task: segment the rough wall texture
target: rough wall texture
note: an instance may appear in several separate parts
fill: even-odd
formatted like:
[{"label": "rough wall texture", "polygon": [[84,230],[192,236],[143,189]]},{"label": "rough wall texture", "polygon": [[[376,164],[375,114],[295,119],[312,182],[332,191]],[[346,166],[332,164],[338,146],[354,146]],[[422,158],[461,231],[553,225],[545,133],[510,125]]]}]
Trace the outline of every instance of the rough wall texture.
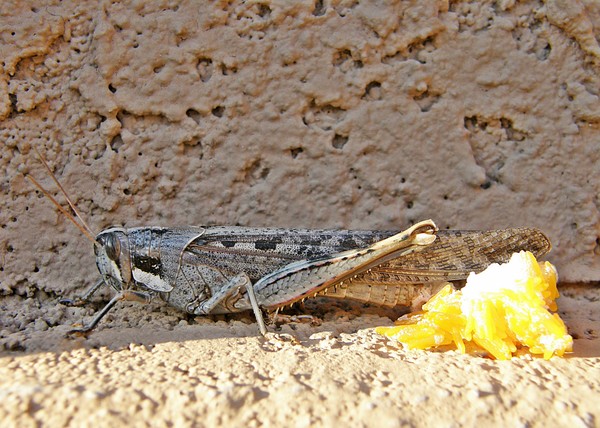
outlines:
[{"label": "rough wall texture", "polygon": [[264,226],[399,229],[424,218],[433,218],[441,228],[497,228],[523,225],[540,227],[555,244],[550,258],[566,281],[591,281],[600,278],[600,136],[599,69],[600,5],[591,1],[499,1],[491,2],[403,1],[391,2],[324,1],[182,2],[96,2],[62,1],[4,1],[0,7],[0,116],[1,164],[3,169],[0,250],[0,293],[44,300],[47,295],[75,294],[97,276],[89,242],[17,171],[24,167],[51,186],[31,148],[43,153],[95,232],[112,224],[137,225],[225,224]]}]

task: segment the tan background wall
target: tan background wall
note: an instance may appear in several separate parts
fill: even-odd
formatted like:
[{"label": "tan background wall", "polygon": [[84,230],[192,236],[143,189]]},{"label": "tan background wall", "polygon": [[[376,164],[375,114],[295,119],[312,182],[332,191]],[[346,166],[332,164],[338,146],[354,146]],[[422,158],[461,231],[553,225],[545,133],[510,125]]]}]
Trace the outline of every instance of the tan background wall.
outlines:
[{"label": "tan background wall", "polygon": [[600,136],[599,69],[600,5],[593,1],[455,2],[436,1],[212,2],[133,2],[129,4],[105,2],[6,2],[1,3],[0,117],[1,163],[3,168],[0,252],[0,292],[32,297],[40,289],[52,295],[73,294],[97,277],[92,250],[87,242],[17,171],[25,166],[50,187],[51,183],[31,150],[36,146],[46,157],[95,231],[114,224],[135,225],[229,224],[318,228],[399,229],[421,219],[433,218],[441,228],[499,228],[511,226],[537,226],[546,232],[555,246],[550,258],[565,281],[588,281],[600,278]]},{"label": "tan background wall", "polygon": [[595,285],[562,285],[559,312],[574,339],[574,354],[546,361],[525,354],[506,362],[452,352],[409,351],[375,333],[371,327],[393,323],[382,310],[356,305],[309,300],[303,310],[323,321],[320,326],[290,322],[262,338],[251,315],[192,317],[160,304],[119,303],[88,338],[65,339],[73,323],[87,322],[111,294],[106,289],[85,308],[59,305],[59,296],[73,297],[98,278],[91,244],[18,172],[29,170],[49,187],[53,186],[31,149],[42,151],[95,231],[111,225],[239,224],[261,226],[401,229],[421,219],[433,218],[441,228],[497,228],[522,225],[542,228],[556,246],[550,256],[564,281],[600,280],[600,85],[600,3],[596,1],[352,1],[338,0],[211,2],[1,1],[0,6],[0,163],[5,174],[0,182],[0,416],[1,426],[279,426],[597,426],[600,419],[600,288]]}]

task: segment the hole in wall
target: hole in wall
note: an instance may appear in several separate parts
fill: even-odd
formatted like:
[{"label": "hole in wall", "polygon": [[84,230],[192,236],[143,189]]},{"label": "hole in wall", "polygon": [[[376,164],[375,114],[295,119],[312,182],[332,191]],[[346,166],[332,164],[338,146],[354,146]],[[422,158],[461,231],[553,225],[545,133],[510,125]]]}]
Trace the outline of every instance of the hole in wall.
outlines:
[{"label": "hole in wall", "polygon": [[201,81],[206,83],[210,80],[212,76],[214,71],[214,67],[212,59],[208,58],[199,58],[197,68]]},{"label": "hole in wall", "polygon": [[116,153],[118,153],[120,148],[124,145],[124,142],[120,134],[116,136],[111,140],[110,145],[111,149]]},{"label": "hole in wall", "polygon": [[545,43],[545,45],[544,45],[539,48],[538,49],[535,54],[537,59],[541,61],[543,61],[547,60],[550,55],[552,49],[550,44],[549,43]]},{"label": "hole in wall", "polygon": [[487,129],[488,123],[487,121],[479,120],[477,116],[472,116],[468,117],[464,117],[464,128],[472,132],[478,129],[485,131]]},{"label": "hole in wall", "polygon": [[522,141],[526,139],[526,134],[514,129],[512,120],[505,118],[501,118],[500,123],[501,127],[505,132],[507,139],[513,141]]},{"label": "hole in wall", "polygon": [[186,115],[192,119],[198,124],[200,124],[201,120],[201,115],[197,110],[193,109],[189,109],[186,111]]},{"label": "hole in wall", "polygon": [[332,146],[337,149],[341,150],[345,146],[348,141],[349,137],[340,135],[336,133],[333,138],[332,141]]},{"label": "hole in wall", "polygon": [[352,54],[350,50],[348,49],[342,49],[334,54],[334,57],[332,62],[335,67],[339,67],[345,63],[351,60],[352,60]]},{"label": "hole in wall", "polygon": [[377,81],[372,81],[366,86],[363,98],[371,100],[377,100],[381,99],[382,96],[381,91],[381,83]]},{"label": "hole in wall", "polygon": [[264,4],[260,4],[258,7],[258,15],[262,18],[267,18],[269,17],[271,13],[271,9],[268,5]]},{"label": "hole in wall", "polygon": [[321,16],[325,14],[327,8],[326,7],[324,4],[323,0],[318,0],[315,2],[315,6],[312,12],[313,15],[316,16]]},{"label": "hole in wall", "polygon": [[19,111],[17,109],[18,99],[16,94],[10,93],[9,94],[9,100],[13,111],[15,112]]},{"label": "hole in wall", "polygon": [[229,66],[223,63],[221,63],[220,66],[221,73],[223,76],[227,76],[237,74],[238,70],[239,69],[235,66]]},{"label": "hole in wall", "polygon": [[220,118],[223,116],[225,109],[226,108],[222,106],[218,106],[214,108],[213,108],[211,112],[213,116]]},{"label": "hole in wall", "polygon": [[302,153],[305,150],[301,147],[296,147],[298,148],[294,148],[290,149],[290,154],[293,159],[296,159],[298,155]]}]

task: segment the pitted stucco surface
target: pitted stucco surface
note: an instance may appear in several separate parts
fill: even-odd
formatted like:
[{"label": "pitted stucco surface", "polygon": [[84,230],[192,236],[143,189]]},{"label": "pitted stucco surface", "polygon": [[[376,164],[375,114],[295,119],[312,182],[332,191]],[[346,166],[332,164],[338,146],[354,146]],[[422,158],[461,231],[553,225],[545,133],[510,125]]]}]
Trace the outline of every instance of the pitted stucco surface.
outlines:
[{"label": "pitted stucco surface", "polygon": [[[598,6],[576,3],[450,3],[431,1],[377,4],[346,2],[313,6],[310,2],[208,4],[184,3],[84,3],[35,6],[4,3],[0,111],[2,123],[4,182],[2,287],[7,293],[23,284],[59,292],[66,288],[53,275],[60,265],[79,283],[95,273],[89,249],[82,247],[76,231],[50,209],[16,170],[19,164],[27,164],[38,177],[44,175],[30,149],[36,146],[48,159],[95,231],[110,225],[239,224],[267,226],[334,227],[396,229],[430,216],[443,228],[496,228],[520,225],[538,226],[550,236],[555,248],[550,258],[566,281],[592,281],[600,274],[599,158],[598,47],[593,31]],[[63,242],[67,244],[50,260],[43,255]]]},{"label": "pitted stucco surface", "polygon": [[60,292],[73,286],[56,280],[67,271],[76,284],[95,274],[92,257],[75,230],[51,209],[16,170],[24,163],[39,177],[45,175],[30,150],[36,146],[56,168],[58,175],[95,231],[110,225],[235,224],[294,227],[399,228],[431,216],[443,228],[497,228],[519,225],[538,226],[550,236],[555,248],[550,258],[566,281],[591,281],[600,275],[599,157],[598,46],[592,29],[598,6],[575,3],[452,3],[429,1],[380,4],[345,2],[313,6],[310,2],[236,3],[116,3],[28,5],[3,4],[2,128],[4,179],[2,289],[6,292],[27,286]]},{"label": "pitted stucco surface", "polygon": [[[496,228],[532,225],[545,231],[555,246],[549,257],[565,281],[597,281],[600,277],[600,46],[600,6],[595,1],[349,1],[154,2],[4,1],[0,5],[0,162],[5,174],[1,183],[0,240],[0,339],[6,349],[41,349],[40,337],[57,338],[66,326],[90,315],[93,309],[58,306],[57,298],[81,293],[97,276],[91,244],[18,172],[28,170],[50,188],[52,183],[35,157],[34,147],[44,155],[94,231],[110,226],[231,224],[312,228],[399,229],[430,217],[442,228]],[[118,307],[101,327],[152,325],[171,328],[186,316],[157,305],[149,309]],[[591,311],[578,322],[596,324],[588,335],[597,342],[597,320]]]}]

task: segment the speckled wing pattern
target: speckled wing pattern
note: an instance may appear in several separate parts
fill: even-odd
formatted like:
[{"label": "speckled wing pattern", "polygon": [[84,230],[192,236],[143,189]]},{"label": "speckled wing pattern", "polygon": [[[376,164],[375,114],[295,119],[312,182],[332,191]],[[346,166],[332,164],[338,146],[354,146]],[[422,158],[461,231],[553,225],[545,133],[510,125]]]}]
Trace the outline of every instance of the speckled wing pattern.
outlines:
[{"label": "speckled wing pattern", "polygon": [[[492,263],[500,263],[508,261],[512,253],[524,250],[530,251],[538,258],[551,249],[549,240],[539,230],[527,228],[514,228],[501,230],[481,231],[439,230],[435,242],[420,252],[411,253],[384,263],[358,275],[349,281],[319,292],[320,295],[338,298],[349,298],[389,306],[406,303],[407,297],[402,297],[402,287],[408,291],[409,285],[432,284],[442,281],[460,281],[465,279],[471,271],[480,272]],[[394,234],[394,232],[369,231],[326,230],[226,227],[209,227],[202,236],[188,245],[184,259],[186,264],[208,265],[229,277],[241,272],[246,272],[253,282],[295,261],[317,259],[348,250],[367,247]]]},{"label": "speckled wing pattern", "polygon": [[366,280],[382,283],[388,282],[397,283],[424,283],[442,280],[447,281],[465,280],[470,272],[480,272],[493,263],[504,263],[509,261],[512,254],[524,250],[532,252],[536,257],[540,257],[551,250],[550,240],[539,230],[528,228],[515,228],[502,230],[479,231],[442,230],[437,232],[437,241],[420,252],[408,254],[400,258],[392,260],[375,268],[361,276]]},{"label": "speckled wing pattern", "polygon": [[413,305],[415,301],[425,301],[442,287],[446,281],[463,282],[471,272],[480,272],[493,263],[507,263],[514,252],[531,251],[537,259],[549,252],[552,247],[547,237],[537,229],[527,228],[515,228],[502,230],[480,231],[443,230],[438,232],[436,241],[420,252],[408,254],[402,257],[389,261],[355,277],[350,282],[321,291],[319,295],[335,298],[350,299],[389,307]]}]

